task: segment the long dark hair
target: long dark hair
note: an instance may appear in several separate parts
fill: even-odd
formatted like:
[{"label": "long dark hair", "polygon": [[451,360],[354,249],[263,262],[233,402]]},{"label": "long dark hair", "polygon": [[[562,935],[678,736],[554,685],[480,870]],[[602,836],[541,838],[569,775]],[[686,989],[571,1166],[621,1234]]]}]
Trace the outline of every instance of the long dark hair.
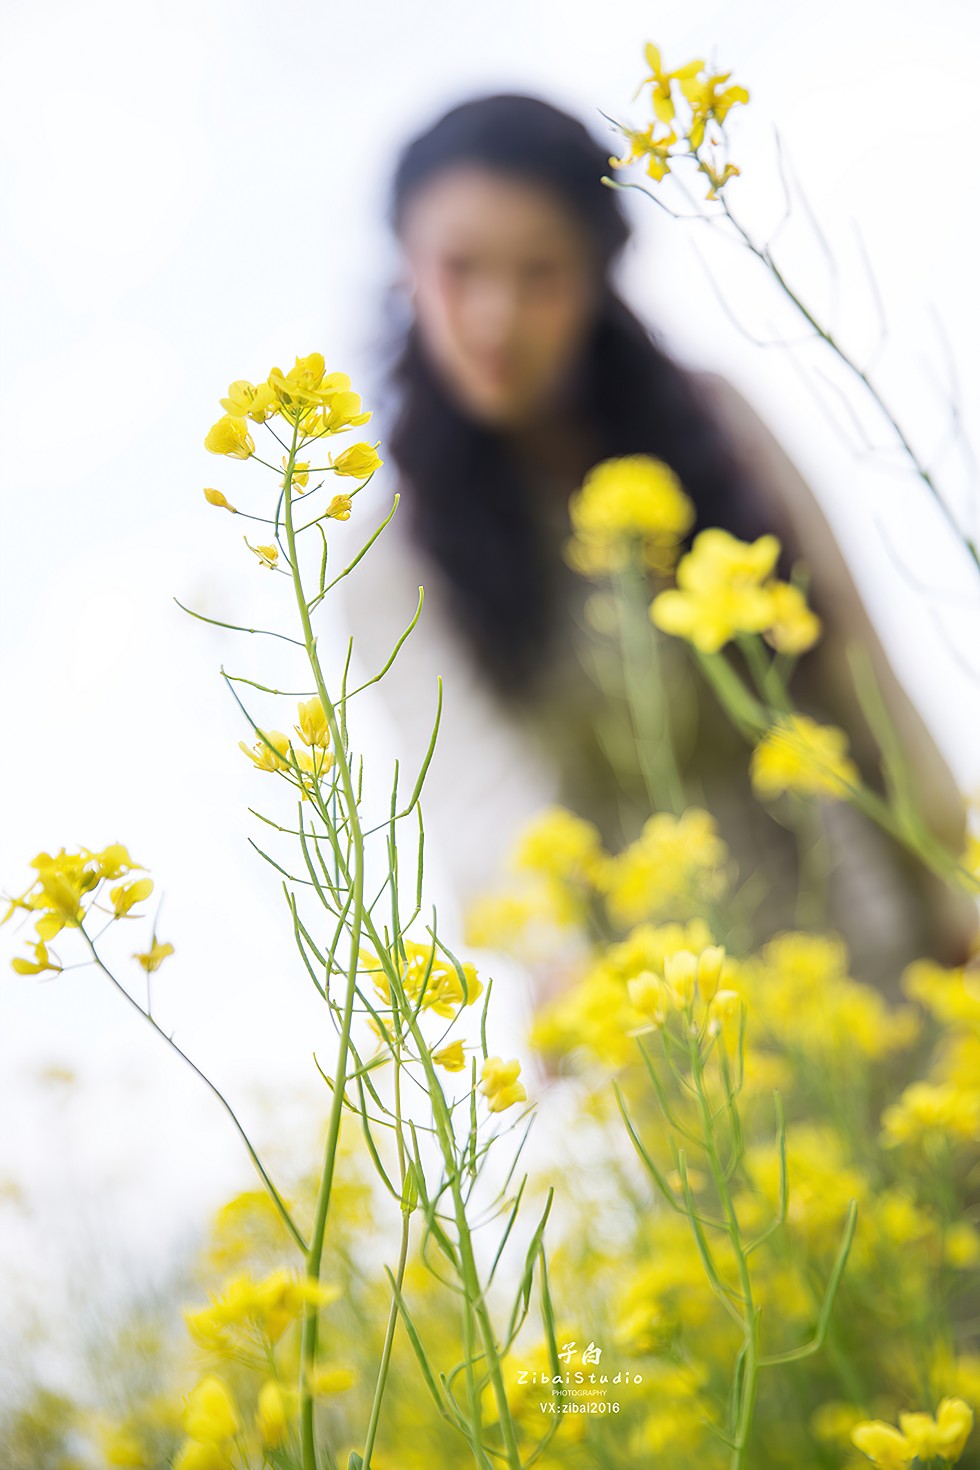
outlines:
[{"label": "long dark hair", "polygon": [[[594,434],[599,458],[636,453],[658,455],[674,469],[697,508],[697,527],[719,525],[742,537],[757,534],[740,469],[724,432],[705,407],[691,375],[672,358],[618,296],[609,279],[610,269],[629,237],[630,228],[616,192],[601,184],[609,157],[580,121],[538,98],[503,93],[459,104],[406,146],[399,159],[391,192],[390,221],[397,234],[412,193],[444,168],[471,162],[529,180],[553,192],[585,224],[597,255],[603,294],[578,375],[579,410]],[[386,445],[403,481],[410,533],[440,570],[451,593],[456,619],[480,666],[500,694],[512,700],[529,696],[548,656],[549,640],[561,632],[553,550],[543,547],[531,510],[533,493],[502,436],[468,417],[448,396],[421,347],[416,326],[407,325],[389,374],[399,407]]]}]

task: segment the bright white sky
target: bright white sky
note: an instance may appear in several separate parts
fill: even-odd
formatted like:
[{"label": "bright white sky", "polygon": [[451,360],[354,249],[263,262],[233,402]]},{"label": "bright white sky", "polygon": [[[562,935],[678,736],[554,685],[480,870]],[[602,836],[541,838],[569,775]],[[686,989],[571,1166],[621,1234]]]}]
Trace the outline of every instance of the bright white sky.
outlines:
[{"label": "bright white sky", "polygon": [[[346,6],[220,0],[32,5],[10,0],[4,6],[5,81],[0,100],[3,318],[0,405],[6,559],[0,594],[0,687],[4,695],[0,888],[17,891],[38,848],[126,840],[166,893],[160,932],[178,947],[156,988],[177,1038],[261,1120],[261,1092],[315,1077],[308,1049],[324,1029],[305,992],[273,877],[247,845],[256,782],[234,745],[244,731],[217,669],[273,669],[266,650],[186,619],[170,598],[234,619],[235,609],[272,622],[272,589],[238,539],[239,524],[203,505],[202,484],[233,490],[235,469],[206,455],[200,443],[227,383],[317,348],[360,381],[369,368],[392,257],[380,220],[395,149],[446,105],[485,89],[529,89],[576,110],[606,134],[598,109],[627,118],[646,39],[658,39],[670,65],[705,53],[753,90],[734,133],[746,211],[761,233],[779,216],[774,124],[840,262],[840,330],[857,353],[870,349],[875,321],[851,222],[858,218],[891,328],[879,369],[919,444],[941,437],[943,359],[930,312],[946,323],[967,429],[978,430],[977,294],[971,176],[978,13],[971,1],[827,0],[821,5],[760,0],[595,4],[588,0],[497,0],[491,8],[443,0]],[[84,1194],[116,1275],[164,1261],[168,1243],[250,1168],[214,1104],[95,975],[82,970],[53,983],[2,981],[0,1177],[23,1182],[37,1214],[0,1213],[0,1271],[23,1273],[35,1227],[48,1234]],[[980,630],[968,567],[915,486],[850,456],[781,352],[753,348],[720,310],[685,231],[637,199],[638,243],[626,268],[629,296],[690,361],[728,371],[797,458],[829,510],[891,652],[968,790],[980,788],[980,692],[963,667]],[[714,251],[714,274],[757,333],[782,320],[764,278]],[[784,237],[787,267],[824,311],[828,278],[798,219]],[[61,1101],[31,1079],[47,1063],[75,1067],[81,1083]],[[952,456],[941,462],[962,502],[965,481]]]}]

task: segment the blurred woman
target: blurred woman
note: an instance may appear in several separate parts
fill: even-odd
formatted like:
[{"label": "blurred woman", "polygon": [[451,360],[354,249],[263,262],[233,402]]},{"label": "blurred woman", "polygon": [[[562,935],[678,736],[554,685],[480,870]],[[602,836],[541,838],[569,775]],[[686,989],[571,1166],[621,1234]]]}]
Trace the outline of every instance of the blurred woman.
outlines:
[{"label": "blurred woman", "polygon": [[[746,402],[723,378],[681,368],[615,291],[611,271],[630,233],[617,193],[600,184],[608,156],[580,122],[536,97],[497,94],[458,105],[404,148],[394,176],[390,218],[403,254],[406,319],[388,380],[394,395],[381,411],[385,486],[403,496],[395,517],[349,585],[350,622],[364,666],[380,668],[425,587],[423,616],[383,683],[401,757],[420,758],[431,726],[437,673],[444,679],[445,703],[437,753],[424,798],[431,841],[446,863],[463,905],[494,883],[521,824],[552,800],[594,821],[614,849],[634,836],[650,808],[641,786],[609,756],[622,743],[624,712],[611,707],[589,675],[588,585],[563,559],[570,496],[594,464],[607,457],[644,453],[670,464],[696,507],[696,530],[717,525],[746,540],[773,531],[782,542],[781,577],[802,557],[810,571],[810,602],[825,624],[822,640],[799,664],[790,687],[800,708],[846,728],[865,778],[878,785],[876,751],[850,685],[843,644],[853,638],[864,644],[915,777],[932,831],[958,850],[964,838],[963,803],[941,754],[888,665],[827,523],[798,472]],[[976,927],[976,913],[844,802],[823,808],[831,865],[828,920],[851,945],[853,973],[892,989],[902,965],[920,953],[961,961]],[[745,878],[758,869],[767,879],[755,918],[763,935],[795,924],[797,841],[758,803],[747,784],[748,750],[675,642],[666,639],[662,680],[679,736],[690,798],[713,812]]]}]

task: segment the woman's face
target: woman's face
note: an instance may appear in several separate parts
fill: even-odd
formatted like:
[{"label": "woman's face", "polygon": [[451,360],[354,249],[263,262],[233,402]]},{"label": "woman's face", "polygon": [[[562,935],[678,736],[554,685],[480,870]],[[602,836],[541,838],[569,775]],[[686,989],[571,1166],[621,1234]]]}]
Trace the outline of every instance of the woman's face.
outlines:
[{"label": "woman's face", "polygon": [[499,430],[519,429],[560,403],[594,316],[597,299],[597,271],[589,239],[575,216],[548,190],[512,175],[469,164],[451,167],[420,187],[405,206],[401,233],[422,347],[453,397],[471,416]]}]

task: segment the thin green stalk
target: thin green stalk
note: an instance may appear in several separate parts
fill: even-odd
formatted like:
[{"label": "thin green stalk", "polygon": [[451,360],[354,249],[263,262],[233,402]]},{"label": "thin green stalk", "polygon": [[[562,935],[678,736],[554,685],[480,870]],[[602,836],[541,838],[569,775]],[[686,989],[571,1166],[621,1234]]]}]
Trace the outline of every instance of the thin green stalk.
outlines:
[{"label": "thin green stalk", "polygon": [[625,688],[640,769],[653,811],[670,811],[679,815],[685,807],[684,790],[674,751],[659,645],[659,634],[650,621],[644,580],[640,568],[632,561],[616,573],[617,609]]},{"label": "thin green stalk", "polygon": [[125,998],[167,1044],[209,1088],[228,1114],[242,1139],[253,1163],[263,1182],[284,1225],[300,1251],[306,1254],[308,1247],[281,1196],[270,1178],[234,1110],[224,1095],[215,1084],[190,1058],[158,1023],[149,1011],[145,1010],[109,970],[98,953],[92,939],[82,925],[78,925],[95,963]]},{"label": "thin green stalk", "polygon": [[[346,1071],[356,986],[359,944],[363,912],[365,868],[357,802],[347,752],[340,735],[335,709],[328,693],[317,652],[297,554],[292,501],[292,480],[299,438],[298,420],[294,425],[284,481],[283,521],[295,595],[303,632],[303,643],[330,731],[350,828],[354,861],[350,959],[335,1070],[335,1079],[320,1182],[315,1206],[313,1228],[306,1260],[307,1279],[319,1283],[346,1086]],[[315,1371],[318,1342],[319,1310],[314,1300],[304,1305],[301,1340],[300,1433],[303,1470],[318,1470],[311,1380]]]}]

